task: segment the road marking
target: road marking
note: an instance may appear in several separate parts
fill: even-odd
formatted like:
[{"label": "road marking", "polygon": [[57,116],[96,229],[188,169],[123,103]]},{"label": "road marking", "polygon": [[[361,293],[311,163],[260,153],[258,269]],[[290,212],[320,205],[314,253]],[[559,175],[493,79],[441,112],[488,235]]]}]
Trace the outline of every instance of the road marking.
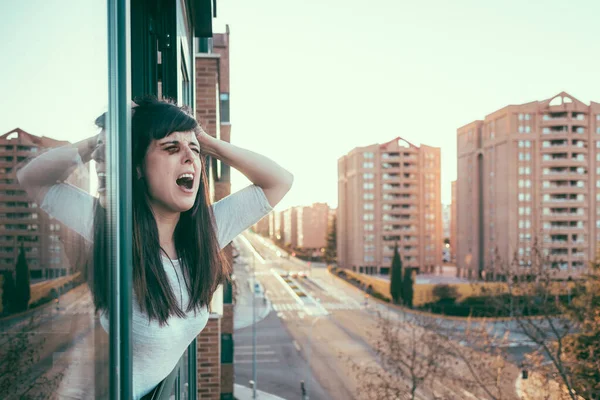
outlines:
[{"label": "road marking", "polygon": [[[257,363],[277,363],[280,361],[277,359],[264,359],[260,360],[256,360]],[[249,364],[253,363],[253,360],[242,360],[234,359],[234,363],[237,364]]]},{"label": "road marking", "polygon": [[271,269],[271,272],[274,277],[282,284],[297,302],[298,304],[302,305],[304,304],[302,300],[300,298],[283,279],[274,269]]},{"label": "road marking", "polygon": [[262,264],[265,264],[266,262],[260,255],[248,240],[248,239],[243,236],[244,235],[239,235],[238,237],[241,241],[245,242],[244,243],[259,260]]},{"label": "road marking", "polygon": [[[253,345],[237,345],[236,344],[235,349],[252,349],[253,347]],[[271,345],[258,345],[257,343],[256,348],[271,348]]]},{"label": "road marking", "polygon": [[[257,349],[256,354],[259,355],[272,355],[276,354],[276,352],[271,350],[258,351]],[[254,352],[250,351],[241,352],[239,351],[235,351],[235,355],[238,356],[245,356],[250,355],[250,356],[254,354]]]}]

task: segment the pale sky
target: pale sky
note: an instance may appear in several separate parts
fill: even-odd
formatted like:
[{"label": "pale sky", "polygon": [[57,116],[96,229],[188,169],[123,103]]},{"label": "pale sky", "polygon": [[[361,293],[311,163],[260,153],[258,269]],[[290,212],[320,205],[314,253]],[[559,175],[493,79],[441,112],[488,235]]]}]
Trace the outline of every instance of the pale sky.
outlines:
[{"label": "pale sky", "polygon": [[[386,142],[399,135],[416,144],[439,146],[442,150],[442,201],[450,201],[450,181],[456,178],[456,129],[506,105],[545,99],[564,90],[583,102],[600,101],[599,61],[600,3],[596,0],[531,1],[435,0],[424,1],[382,0],[323,0],[281,1],[219,0],[214,32],[223,32],[226,23],[231,28],[231,102],[232,142],[267,155],[294,173],[295,185],[278,209],[320,201],[337,205],[337,159],[354,147]],[[2,133],[18,126],[32,133],[73,141],[94,134],[93,119],[106,109],[106,13],[104,1],[28,0],[0,5],[0,33],[3,39],[0,88],[6,101],[0,107],[0,129]],[[234,191],[246,183],[237,175],[232,176]]]}]

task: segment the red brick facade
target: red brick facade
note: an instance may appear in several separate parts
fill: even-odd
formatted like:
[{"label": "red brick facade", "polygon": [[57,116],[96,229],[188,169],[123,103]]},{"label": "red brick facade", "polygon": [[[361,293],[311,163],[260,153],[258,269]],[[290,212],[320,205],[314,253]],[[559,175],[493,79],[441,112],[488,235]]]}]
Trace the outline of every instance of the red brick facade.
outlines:
[{"label": "red brick facade", "polygon": [[[221,104],[220,97],[223,93],[229,96],[229,31],[225,34],[214,34],[213,39],[213,48],[211,53],[198,54],[196,58],[196,118],[207,133],[224,141],[230,142],[231,126],[228,119],[229,115],[228,105],[226,111],[220,109]],[[221,365],[221,359],[232,358],[233,314],[233,305],[225,300],[223,307],[223,316],[215,316],[209,321],[215,324],[218,320],[218,329],[207,327],[198,338],[198,388],[199,398],[214,399],[233,399],[234,365],[230,362]],[[216,174],[217,163],[213,161],[210,166],[211,170],[213,201],[217,201],[231,194],[231,186],[228,166],[221,165],[221,177]],[[232,266],[233,259],[231,245],[223,250],[227,262]],[[222,342],[225,348],[221,348]],[[221,354],[224,349],[225,354]]]},{"label": "red brick facade", "polygon": [[221,319],[220,315],[212,314],[205,328],[197,338],[197,361],[198,371],[197,373],[198,383],[197,387],[198,399],[202,399],[219,400],[221,391],[220,347]]}]

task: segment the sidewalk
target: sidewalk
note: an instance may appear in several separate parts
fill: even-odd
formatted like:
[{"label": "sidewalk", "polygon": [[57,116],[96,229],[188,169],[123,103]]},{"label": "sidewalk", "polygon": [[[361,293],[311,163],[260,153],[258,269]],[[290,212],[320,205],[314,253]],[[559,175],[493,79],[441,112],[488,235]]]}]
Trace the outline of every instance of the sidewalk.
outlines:
[{"label": "sidewalk", "polygon": [[[234,397],[238,400],[253,400],[253,393],[252,389],[238,384],[234,384]],[[267,393],[257,390],[257,394],[256,399],[265,400],[285,400],[284,398],[280,397]]]},{"label": "sidewalk", "polygon": [[554,380],[549,381],[535,372],[530,372],[528,379],[523,379],[520,373],[515,383],[516,392],[520,400],[555,400],[570,399],[570,397],[566,391]]},{"label": "sidewalk", "polygon": [[[234,272],[236,276],[236,282],[239,286],[234,309],[234,330],[238,330],[253,325],[253,295],[246,283],[251,279],[251,275],[246,269],[246,265],[236,260],[234,263]],[[266,303],[263,296],[257,296],[255,300],[256,308],[256,321],[257,323],[264,319],[272,309],[271,304],[267,297]]]}]

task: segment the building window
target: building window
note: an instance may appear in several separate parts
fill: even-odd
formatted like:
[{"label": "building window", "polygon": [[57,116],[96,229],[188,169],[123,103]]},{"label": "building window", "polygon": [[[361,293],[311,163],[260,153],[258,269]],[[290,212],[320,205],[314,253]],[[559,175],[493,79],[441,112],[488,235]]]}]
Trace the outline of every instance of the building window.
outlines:
[{"label": "building window", "polygon": [[374,220],[374,214],[370,213],[368,213],[363,215],[363,220],[366,221],[370,221]]},{"label": "building window", "polygon": [[525,114],[525,120],[530,120],[530,114]]},{"label": "building window", "polygon": [[374,183],[364,183],[363,186],[364,189],[373,189],[374,187]]},{"label": "building window", "polygon": [[374,204],[372,203],[365,203],[364,206],[364,210],[373,210],[374,208]]},{"label": "building window", "polygon": [[362,154],[365,159],[370,159],[374,158],[374,153],[370,152],[366,152]]},{"label": "building window", "polygon": [[374,262],[375,260],[373,255],[365,255],[364,257],[364,261],[367,262]]},{"label": "building window", "polygon": [[374,194],[372,193],[364,193],[363,195],[363,199],[366,200],[373,200],[374,198]]},{"label": "building window", "polygon": [[525,133],[530,133],[531,129],[530,126],[525,126]]},{"label": "building window", "polygon": [[363,175],[363,179],[368,180],[372,179],[374,178],[374,174],[372,173],[364,173]]},{"label": "building window", "polygon": [[220,106],[219,110],[220,118],[220,122],[225,123],[229,123],[230,121],[230,106],[229,93],[220,93],[219,97],[220,101]]},{"label": "building window", "polygon": [[363,168],[367,169],[374,168],[374,163],[372,162],[364,162],[363,164]]},{"label": "building window", "polygon": [[365,224],[364,226],[364,230],[367,231],[373,231],[374,229],[374,225],[372,224]]}]

